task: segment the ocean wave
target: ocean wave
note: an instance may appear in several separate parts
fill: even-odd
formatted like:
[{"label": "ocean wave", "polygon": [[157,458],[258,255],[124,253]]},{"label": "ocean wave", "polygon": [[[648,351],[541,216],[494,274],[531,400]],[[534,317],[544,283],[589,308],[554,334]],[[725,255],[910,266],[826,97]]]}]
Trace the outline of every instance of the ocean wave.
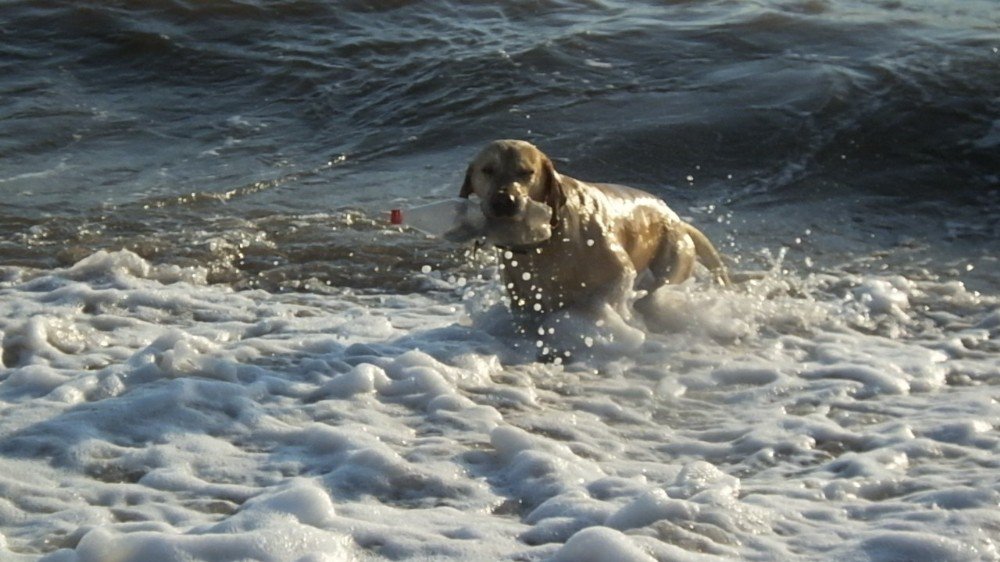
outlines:
[{"label": "ocean wave", "polygon": [[571,365],[535,364],[537,334],[504,333],[496,307],[462,306],[459,293],[490,290],[491,281],[447,282],[439,294],[267,293],[207,284],[204,269],[156,266],[131,252],[97,252],[68,267],[37,273],[18,269],[0,281],[0,397],[11,414],[0,420],[0,487],[6,501],[1,551],[10,560],[146,559],[167,554],[197,560],[246,556],[275,561],[334,553],[346,559],[415,557],[466,560],[488,553],[492,559],[627,560],[726,557],[913,555],[928,549],[943,560],[972,560],[992,556],[997,496],[992,477],[997,408],[982,392],[997,385],[998,300],[948,280],[850,272],[850,267],[801,276],[775,270],[740,292],[695,285],[666,289],[657,296],[659,324],[641,329],[605,310],[602,323],[582,324],[592,341]]},{"label": "ocean wave", "polygon": [[[397,202],[454,192],[440,186],[456,184],[479,143],[498,137],[528,137],[552,156],[561,172],[584,179],[632,184],[655,192],[686,213],[712,207],[730,214],[704,217],[756,251],[787,232],[822,231],[809,210],[824,203],[844,214],[828,224],[854,219],[858,245],[892,228],[908,239],[924,237],[929,221],[953,239],[990,241],[997,230],[996,173],[993,164],[997,69],[989,26],[964,24],[974,13],[989,21],[989,7],[970,3],[962,13],[932,2],[921,9],[898,5],[867,6],[838,2],[692,3],[550,2],[297,2],[157,2],[107,6],[21,2],[6,9],[2,92],[14,101],[0,111],[5,188],[10,195],[4,232],[10,242],[25,239],[24,218],[51,243],[6,247],[14,263],[59,264],[92,251],[179,232],[196,232],[220,214],[251,222],[266,214],[287,217],[354,207],[373,218]],[[739,226],[775,214],[770,233]],[[150,259],[179,259],[187,250],[145,252]],[[60,235],[73,246],[87,232],[80,250],[56,250]],[[331,241],[318,238],[315,254]],[[152,248],[185,246],[156,242]]]}]

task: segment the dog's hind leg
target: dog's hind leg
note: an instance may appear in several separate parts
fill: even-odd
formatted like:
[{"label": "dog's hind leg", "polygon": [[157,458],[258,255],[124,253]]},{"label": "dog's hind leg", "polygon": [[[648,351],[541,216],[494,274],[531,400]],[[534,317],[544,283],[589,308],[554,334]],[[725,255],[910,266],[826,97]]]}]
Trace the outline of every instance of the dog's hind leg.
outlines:
[{"label": "dog's hind leg", "polygon": [[697,250],[696,243],[685,229],[679,228],[669,228],[663,235],[660,246],[650,263],[649,268],[654,278],[654,283],[651,292],[663,284],[680,284],[691,276],[696,262]]}]

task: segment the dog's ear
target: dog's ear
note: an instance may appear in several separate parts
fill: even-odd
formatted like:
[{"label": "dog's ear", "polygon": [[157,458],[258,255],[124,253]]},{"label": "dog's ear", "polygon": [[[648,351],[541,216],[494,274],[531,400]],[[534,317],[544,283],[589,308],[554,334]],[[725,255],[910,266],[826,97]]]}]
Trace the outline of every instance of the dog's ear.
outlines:
[{"label": "dog's ear", "polygon": [[542,163],[542,168],[545,202],[552,210],[551,226],[557,226],[560,212],[566,201],[565,191],[560,178],[549,158],[545,157]]},{"label": "dog's ear", "polygon": [[472,182],[472,178],[473,168],[471,163],[467,169],[464,181],[460,190],[459,197],[463,198],[467,198],[473,193]]}]

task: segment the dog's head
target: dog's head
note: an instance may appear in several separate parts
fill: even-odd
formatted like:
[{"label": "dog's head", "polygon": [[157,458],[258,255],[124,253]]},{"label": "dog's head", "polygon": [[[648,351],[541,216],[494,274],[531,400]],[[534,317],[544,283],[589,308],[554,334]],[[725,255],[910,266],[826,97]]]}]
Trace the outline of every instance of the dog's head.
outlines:
[{"label": "dog's head", "polygon": [[484,215],[491,220],[516,218],[525,211],[529,199],[549,205],[552,209],[552,225],[556,224],[559,212],[565,202],[565,194],[559,177],[550,159],[535,146],[525,141],[515,140],[500,140],[492,142],[475,157],[469,166],[459,195],[464,198],[474,194],[479,197]]}]

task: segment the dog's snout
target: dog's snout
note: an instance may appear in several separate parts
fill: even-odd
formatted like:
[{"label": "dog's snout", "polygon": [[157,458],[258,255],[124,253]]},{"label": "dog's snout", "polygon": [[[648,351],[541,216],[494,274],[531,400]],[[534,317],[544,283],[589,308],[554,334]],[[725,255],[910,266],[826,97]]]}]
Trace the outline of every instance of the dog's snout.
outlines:
[{"label": "dog's snout", "polygon": [[516,214],[518,207],[518,202],[515,196],[507,192],[499,192],[491,199],[491,206],[494,214],[498,217],[510,217]]}]

